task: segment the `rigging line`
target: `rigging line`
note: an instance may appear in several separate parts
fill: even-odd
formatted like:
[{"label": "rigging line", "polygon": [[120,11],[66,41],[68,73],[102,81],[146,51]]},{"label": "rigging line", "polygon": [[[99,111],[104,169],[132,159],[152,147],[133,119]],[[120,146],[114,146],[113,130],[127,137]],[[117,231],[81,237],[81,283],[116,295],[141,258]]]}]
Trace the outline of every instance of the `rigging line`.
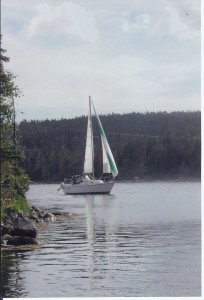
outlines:
[{"label": "rigging line", "polygon": [[199,140],[202,138],[195,136],[197,137],[187,137],[171,136],[157,136],[153,135],[155,136],[151,135],[139,135],[124,133],[105,133],[108,135],[116,135],[127,136],[140,137],[155,138],[173,139],[180,139],[195,140]]}]

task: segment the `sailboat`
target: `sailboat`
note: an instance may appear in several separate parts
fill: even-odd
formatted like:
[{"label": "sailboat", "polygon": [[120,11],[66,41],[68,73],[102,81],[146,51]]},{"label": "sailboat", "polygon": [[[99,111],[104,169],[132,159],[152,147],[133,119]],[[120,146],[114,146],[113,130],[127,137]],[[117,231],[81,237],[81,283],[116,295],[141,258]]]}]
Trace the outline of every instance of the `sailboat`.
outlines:
[{"label": "sailboat", "polygon": [[[115,183],[114,179],[118,174],[118,170],[112,153],[101,122],[97,114],[93,103],[91,97],[89,97],[89,109],[87,127],[86,146],[85,150],[84,167],[82,175],[76,175],[72,176],[72,179],[68,179],[61,183],[61,186],[65,194],[109,194],[111,191]],[[103,163],[103,174],[112,174],[112,177],[110,181],[95,178],[94,169],[94,149],[93,138],[92,115],[92,107],[96,118],[101,138],[102,151]]]}]

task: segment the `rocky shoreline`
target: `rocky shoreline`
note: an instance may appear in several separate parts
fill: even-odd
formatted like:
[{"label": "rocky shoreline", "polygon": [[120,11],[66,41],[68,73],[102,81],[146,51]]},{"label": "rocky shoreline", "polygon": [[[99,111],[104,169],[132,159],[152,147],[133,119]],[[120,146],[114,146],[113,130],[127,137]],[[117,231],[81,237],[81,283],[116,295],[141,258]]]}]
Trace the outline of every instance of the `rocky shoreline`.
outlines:
[{"label": "rocky shoreline", "polygon": [[14,250],[19,248],[29,250],[40,246],[40,242],[37,238],[38,229],[37,229],[40,225],[55,221],[61,217],[67,217],[71,215],[68,213],[64,213],[56,211],[43,210],[36,206],[31,206],[30,212],[24,213],[17,213],[11,210],[6,213],[1,224],[1,250]]}]

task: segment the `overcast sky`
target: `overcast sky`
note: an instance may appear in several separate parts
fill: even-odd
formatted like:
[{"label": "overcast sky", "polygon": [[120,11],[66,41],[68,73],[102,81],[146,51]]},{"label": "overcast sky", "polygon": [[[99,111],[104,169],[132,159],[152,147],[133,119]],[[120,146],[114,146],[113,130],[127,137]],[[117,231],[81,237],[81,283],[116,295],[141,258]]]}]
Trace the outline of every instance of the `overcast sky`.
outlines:
[{"label": "overcast sky", "polygon": [[200,89],[200,27],[201,17],[200,0],[73,0],[2,0],[2,47],[6,49],[11,62],[4,66],[18,76],[16,82],[23,91],[24,96],[18,99],[16,105],[18,120],[24,119],[55,119],[75,117],[87,114],[88,106],[88,96],[91,95],[98,114],[154,111],[197,110],[201,108]]}]

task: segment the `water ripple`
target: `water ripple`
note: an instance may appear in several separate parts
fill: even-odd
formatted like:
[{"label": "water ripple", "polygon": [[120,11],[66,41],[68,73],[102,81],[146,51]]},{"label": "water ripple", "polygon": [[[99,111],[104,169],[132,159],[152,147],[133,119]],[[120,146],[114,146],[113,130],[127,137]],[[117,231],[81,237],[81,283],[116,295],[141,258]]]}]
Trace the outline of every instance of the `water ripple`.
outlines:
[{"label": "water ripple", "polygon": [[[199,186],[186,184],[182,186],[157,183],[153,184],[147,184],[133,185],[117,184],[114,195],[73,197],[54,193],[56,185],[43,185],[33,186],[28,196],[32,204],[42,206],[48,206],[63,211],[72,212],[72,216],[46,225],[46,229],[41,227],[38,232],[38,238],[43,242],[42,247],[31,252],[5,253],[3,266],[4,280],[4,297],[64,297],[71,296],[78,297],[85,296],[90,297],[105,296],[150,296],[154,297],[171,296],[199,296],[201,292],[201,245],[200,200]],[[165,199],[162,197],[167,190]],[[134,197],[137,191],[138,198]],[[176,211],[171,207],[177,207]],[[126,196],[128,190],[128,201]]]}]

